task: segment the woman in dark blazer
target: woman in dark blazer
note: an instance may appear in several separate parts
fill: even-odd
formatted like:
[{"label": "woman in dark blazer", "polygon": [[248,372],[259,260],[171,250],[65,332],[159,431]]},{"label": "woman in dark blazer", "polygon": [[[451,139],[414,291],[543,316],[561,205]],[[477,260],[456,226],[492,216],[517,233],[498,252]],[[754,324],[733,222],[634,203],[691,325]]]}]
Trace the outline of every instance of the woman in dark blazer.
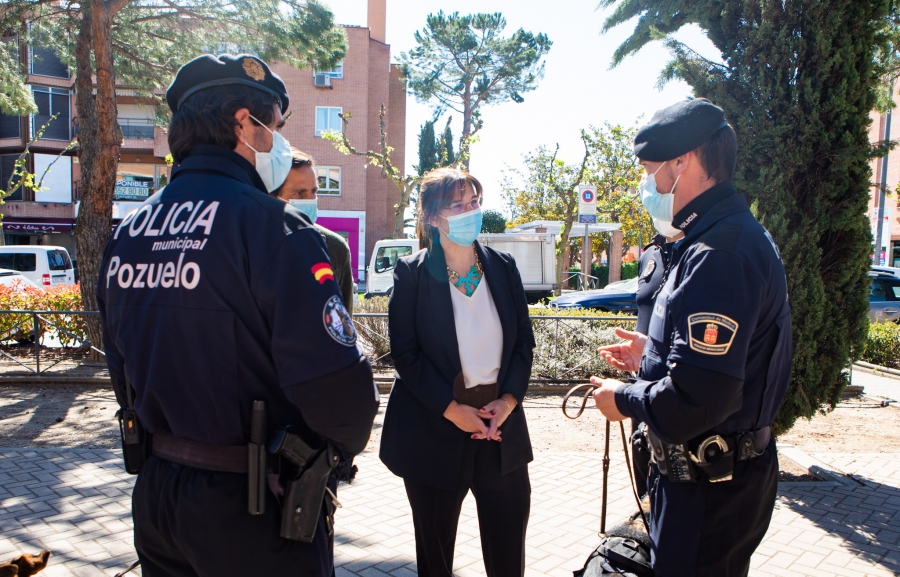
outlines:
[{"label": "woman in dark blazer", "polygon": [[535,343],[522,282],[513,257],[476,242],[481,226],[481,185],[474,177],[460,170],[445,168],[428,173],[420,186],[418,231],[422,250],[396,262],[389,314],[391,353],[397,372],[386,411],[379,457],[391,471],[404,479],[415,526],[418,575],[426,577],[451,577],[457,527],[462,502],[471,489],[476,501],[487,577],[521,577],[524,573],[526,528],[529,515],[531,487],[526,466],[533,458],[522,402],[530,376]]}]

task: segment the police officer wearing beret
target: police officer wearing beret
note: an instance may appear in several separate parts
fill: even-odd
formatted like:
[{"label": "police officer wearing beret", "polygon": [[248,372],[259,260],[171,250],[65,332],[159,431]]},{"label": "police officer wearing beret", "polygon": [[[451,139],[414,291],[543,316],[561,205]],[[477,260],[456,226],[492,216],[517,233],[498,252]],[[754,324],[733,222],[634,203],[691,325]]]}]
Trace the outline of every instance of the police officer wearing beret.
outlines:
[{"label": "police officer wearing beret", "polygon": [[[311,542],[280,537],[282,512],[275,494],[282,490],[282,460],[270,458],[257,483],[251,473],[268,437],[287,425],[307,444],[349,457],[365,448],[378,403],[369,362],[361,351],[335,281],[322,236],[294,207],[267,195],[283,183],[291,164],[290,146],[279,133],[289,102],[283,81],[253,55],[198,57],[181,68],[165,96],[173,113],[168,141],[176,164],[170,184],[121,222],[106,248],[97,292],[110,374],[119,404],[132,407],[151,441],[152,452],[143,463],[132,495],[135,543],[145,576],[247,575],[303,575],[328,577],[334,572],[328,513],[312,519]],[[253,486],[262,502],[254,503]]]},{"label": "police officer wearing beret", "polygon": [[778,463],[770,427],[787,390],[791,371],[791,320],[784,269],[779,252],[767,231],[755,220],[743,195],[737,193],[731,181],[736,159],[736,138],[721,109],[704,99],[684,101],[660,111],[636,135],[634,151],[647,173],[640,187],[643,204],[652,216],[681,230],[686,236],[675,244],[645,337],[639,333],[619,344],[601,348],[601,354],[619,369],[640,371],[633,384],[593,377],[595,404],[608,419],[619,420],[630,417],[646,423],[646,435],[653,454],[649,486],[653,569],[658,577],[690,575],[737,576],[748,574],[751,555],[763,538],[770,520],[776,496]]}]

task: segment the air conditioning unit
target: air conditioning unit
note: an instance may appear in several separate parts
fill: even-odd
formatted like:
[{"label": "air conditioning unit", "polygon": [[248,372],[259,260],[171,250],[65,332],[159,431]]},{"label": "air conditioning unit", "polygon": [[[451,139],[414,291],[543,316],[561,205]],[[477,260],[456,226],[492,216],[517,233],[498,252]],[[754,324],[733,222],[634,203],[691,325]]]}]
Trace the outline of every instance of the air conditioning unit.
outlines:
[{"label": "air conditioning unit", "polygon": [[331,88],[331,78],[329,74],[325,73],[314,73],[314,83],[316,87],[324,87]]}]

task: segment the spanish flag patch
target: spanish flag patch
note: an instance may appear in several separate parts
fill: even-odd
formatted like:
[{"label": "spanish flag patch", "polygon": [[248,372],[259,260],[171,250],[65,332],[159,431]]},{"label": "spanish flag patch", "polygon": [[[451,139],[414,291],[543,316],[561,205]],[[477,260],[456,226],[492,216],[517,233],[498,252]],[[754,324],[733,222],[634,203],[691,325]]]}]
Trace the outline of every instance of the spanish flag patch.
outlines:
[{"label": "spanish flag patch", "polygon": [[319,284],[324,284],[326,280],[334,280],[334,275],[332,267],[329,263],[320,263],[313,266],[311,270]]}]

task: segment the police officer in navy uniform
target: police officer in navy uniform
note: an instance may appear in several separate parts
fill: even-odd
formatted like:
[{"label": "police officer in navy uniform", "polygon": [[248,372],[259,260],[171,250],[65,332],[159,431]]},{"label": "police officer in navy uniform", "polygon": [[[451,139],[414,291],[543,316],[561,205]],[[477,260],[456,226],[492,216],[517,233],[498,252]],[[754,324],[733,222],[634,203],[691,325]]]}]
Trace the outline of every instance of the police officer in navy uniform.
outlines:
[{"label": "police officer in navy uniform", "polygon": [[[266,434],[289,424],[309,445],[327,442],[348,458],[365,448],[378,402],[369,361],[362,353],[339,293],[321,235],[295,208],[267,194],[282,184],[290,167],[290,147],[279,133],[289,102],[284,83],[258,57],[205,54],[182,66],[165,96],[173,113],[168,140],[176,165],[169,184],[121,222],[106,248],[97,291],[109,370],[120,405],[132,403],[142,425],[152,436],[152,452],[139,472],[133,494],[135,544],[145,576],[248,575],[303,575],[328,577],[334,572],[328,522],[323,514],[311,544],[280,537],[281,510],[273,492],[278,490],[277,470],[269,477],[273,490],[264,490],[264,514],[248,514],[248,450],[254,401],[264,401]],[[126,380],[134,391],[129,400]]]},{"label": "police officer in navy uniform", "polygon": [[605,416],[615,421],[630,417],[644,422],[653,454],[649,487],[653,569],[658,577],[701,575],[724,577],[748,574],[751,556],[767,530],[776,497],[778,465],[771,425],[788,387],[791,369],[791,319],[783,263],[769,233],[755,220],[743,195],[738,193],[731,182],[736,156],[736,138],[721,109],[704,99],[683,101],[658,112],[636,135],[634,151],[648,174],[641,183],[642,202],[652,216],[681,229],[686,236],[675,244],[663,285],[657,297],[646,338],[641,334],[600,351],[616,368],[640,371],[633,384],[593,377],[595,403]]}]

